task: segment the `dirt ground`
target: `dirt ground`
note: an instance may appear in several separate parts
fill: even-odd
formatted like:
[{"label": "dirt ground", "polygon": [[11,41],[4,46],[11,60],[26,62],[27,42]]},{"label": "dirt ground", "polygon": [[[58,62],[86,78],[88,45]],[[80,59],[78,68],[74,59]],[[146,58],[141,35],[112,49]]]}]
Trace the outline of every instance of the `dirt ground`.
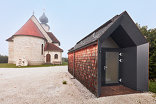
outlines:
[{"label": "dirt ground", "polygon": [[[72,79],[72,77],[67,71],[67,66],[56,66],[54,67],[49,67],[29,68],[0,68],[0,104],[156,104],[156,96],[152,93],[142,93],[123,95],[105,97],[97,98],[91,93],[81,84],[75,79]],[[66,85],[61,84],[63,80],[67,81]]]}]

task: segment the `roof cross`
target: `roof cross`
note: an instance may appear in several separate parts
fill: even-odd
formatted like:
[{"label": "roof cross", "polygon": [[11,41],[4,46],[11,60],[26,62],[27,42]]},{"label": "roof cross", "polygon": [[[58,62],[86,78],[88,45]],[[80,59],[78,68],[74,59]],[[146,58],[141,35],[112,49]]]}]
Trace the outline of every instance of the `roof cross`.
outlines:
[{"label": "roof cross", "polygon": [[35,13],[33,9],[33,11],[33,16]]},{"label": "roof cross", "polygon": [[43,8],[43,12],[45,12],[45,8]]}]

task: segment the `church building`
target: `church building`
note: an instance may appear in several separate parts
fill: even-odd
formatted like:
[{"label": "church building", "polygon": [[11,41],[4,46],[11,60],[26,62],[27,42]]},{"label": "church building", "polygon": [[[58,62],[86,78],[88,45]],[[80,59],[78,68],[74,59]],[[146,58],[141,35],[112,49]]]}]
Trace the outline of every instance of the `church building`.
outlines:
[{"label": "church building", "polygon": [[13,35],[9,38],[7,39],[9,47],[8,48],[8,63],[15,64],[20,60],[24,59],[27,60],[29,66],[30,65],[39,65],[47,63],[50,64],[62,64],[62,54],[63,50],[59,47],[60,45],[60,41],[55,37],[53,33],[49,31],[50,27],[47,23],[48,23],[48,19],[45,15],[45,13],[43,13],[43,15],[39,18],[40,22],[37,19],[33,14],[28,21]]}]

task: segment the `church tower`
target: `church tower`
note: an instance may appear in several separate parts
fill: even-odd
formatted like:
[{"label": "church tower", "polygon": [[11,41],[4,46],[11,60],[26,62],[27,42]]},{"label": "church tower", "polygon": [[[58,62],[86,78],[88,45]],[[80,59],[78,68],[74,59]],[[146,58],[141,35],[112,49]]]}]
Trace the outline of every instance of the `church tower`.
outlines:
[{"label": "church tower", "polygon": [[26,23],[13,35],[9,38],[7,40],[9,44],[9,50],[8,63],[12,63],[17,65],[20,61],[21,63],[23,59],[27,60],[29,66],[30,65],[40,65],[45,63],[54,64],[62,64],[62,54],[63,50],[59,47],[60,45],[60,41],[55,37],[53,33],[49,31],[50,29],[49,25],[46,23],[48,23],[48,19],[45,14],[44,11],[42,15],[39,19],[39,22],[37,19],[33,14]]},{"label": "church tower", "polygon": [[44,31],[49,32],[50,28],[48,24],[46,23],[48,23],[48,19],[45,14],[45,12],[43,12],[42,16],[38,19],[40,20],[42,27],[46,30]]}]

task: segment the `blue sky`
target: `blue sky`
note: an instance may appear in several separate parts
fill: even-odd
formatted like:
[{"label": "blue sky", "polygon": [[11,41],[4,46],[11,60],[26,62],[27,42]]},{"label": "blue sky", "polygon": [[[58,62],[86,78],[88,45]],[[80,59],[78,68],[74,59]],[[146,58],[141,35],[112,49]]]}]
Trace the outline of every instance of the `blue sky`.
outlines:
[{"label": "blue sky", "polygon": [[94,30],[111,18],[117,14],[119,14],[124,11],[126,10],[135,22],[137,22],[141,25],[146,25],[150,28],[156,28],[156,0],[101,0],[4,0],[0,2],[0,54],[4,55],[8,55],[8,44],[5,40],[12,35],[31,17],[33,11],[34,9],[35,15],[38,18],[42,15],[44,7],[47,10],[45,12],[49,20],[49,23],[48,23],[51,28],[51,30],[54,34],[60,41],[61,43],[61,47],[64,51],[63,56],[67,58],[67,50],[73,46],[75,45],[75,43]]}]

